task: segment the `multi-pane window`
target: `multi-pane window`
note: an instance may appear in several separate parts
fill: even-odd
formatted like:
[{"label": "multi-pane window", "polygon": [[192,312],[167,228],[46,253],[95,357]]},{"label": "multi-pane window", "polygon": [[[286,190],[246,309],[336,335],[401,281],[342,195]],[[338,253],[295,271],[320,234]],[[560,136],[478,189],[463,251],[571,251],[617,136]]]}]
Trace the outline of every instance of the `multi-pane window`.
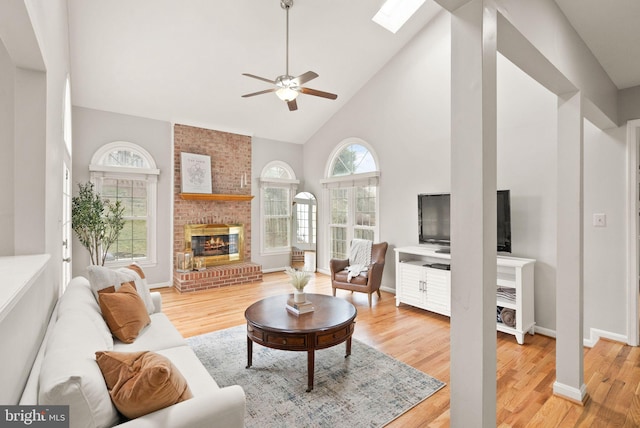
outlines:
[{"label": "multi-pane window", "polygon": [[147,184],[146,180],[122,179],[105,177],[102,181],[101,197],[112,202],[120,201],[124,210],[123,217],[125,224],[116,242],[111,246],[109,260],[136,260],[148,257],[147,235],[148,209]]},{"label": "multi-pane window", "polygon": [[292,169],[287,163],[275,161],[266,165],[261,174],[261,194],[262,244],[262,253],[277,253],[290,251],[292,230],[291,225],[292,221],[292,198],[298,182]]},{"label": "multi-pane window", "polygon": [[116,241],[109,249],[106,259],[106,264],[119,264],[134,261],[151,264],[155,263],[156,253],[155,244],[156,192],[158,171],[155,166],[155,162],[148,152],[134,144],[126,142],[116,142],[105,145],[95,153],[90,167],[92,180],[96,185],[96,189],[100,194],[102,198],[114,202],[119,201],[124,209],[123,216],[125,224]]},{"label": "multi-pane window", "polygon": [[269,187],[264,189],[264,217],[265,226],[264,237],[265,249],[271,249],[288,247],[290,244],[289,225],[291,216],[290,209],[290,190],[287,188]]},{"label": "multi-pane window", "polygon": [[349,202],[350,189],[346,188],[335,188],[330,190],[330,258],[346,259],[348,253]]},{"label": "multi-pane window", "polygon": [[334,154],[329,164],[327,177],[323,182],[329,202],[328,206],[329,258],[347,258],[351,240],[355,238],[376,241],[378,234],[378,181],[379,173],[373,152],[366,143],[360,140],[350,139],[340,145]]}]

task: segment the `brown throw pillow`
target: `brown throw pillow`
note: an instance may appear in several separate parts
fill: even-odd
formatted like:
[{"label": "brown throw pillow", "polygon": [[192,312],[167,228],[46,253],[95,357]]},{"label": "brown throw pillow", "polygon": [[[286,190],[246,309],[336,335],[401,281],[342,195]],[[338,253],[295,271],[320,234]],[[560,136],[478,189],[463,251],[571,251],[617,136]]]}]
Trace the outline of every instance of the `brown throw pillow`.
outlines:
[{"label": "brown throw pillow", "polygon": [[158,410],[188,399],[193,396],[185,379],[175,366],[164,356],[148,351],[130,353],[110,352],[96,352],[96,360],[104,378],[112,400],[118,411],[128,418],[132,419]]},{"label": "brown throw pillow", "polygon": [[140,331],[151,322],[144,303],[133,286],[128,283],[124,283],[117,291],[111,293],[105,292],[99,294],[99,303],[102,314],[112,334],[123,342],[128,343],[132,343],[137,337]]}]

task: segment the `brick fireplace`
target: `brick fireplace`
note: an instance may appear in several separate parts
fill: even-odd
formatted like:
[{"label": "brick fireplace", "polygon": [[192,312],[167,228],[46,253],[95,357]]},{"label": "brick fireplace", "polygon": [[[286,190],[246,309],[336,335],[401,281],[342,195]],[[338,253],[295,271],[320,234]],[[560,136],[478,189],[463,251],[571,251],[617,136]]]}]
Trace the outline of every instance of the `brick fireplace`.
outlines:
[{"label": "brick fireplace", "polygon": [[[173,285],[181,292],[201,290],[262,280],[262,266],[251,261],[251,137],[177,124],[174,128],[174,223],[173,229],[174,245],[174,254],[189,249],[193,249],[192,231],[208,227],[216,228],[209,235],[220,234],[220,240],[206,243],[206,239],[196,240],[196,245],[206,246],[209,251],[206,270],[194,272],[177,272],[174,265]],[[205,155],[211,157],[212,191],[213,195],[181,195],[180,152]],[[235,252],[231,257],[215,254],[214,247],[223,245],[225,239],[229,241],[229,233],[220,232],[220,227],[241,227],[241,240],[237,233],[231,233]],[[199,235],[208,235],[206,230]]]}]

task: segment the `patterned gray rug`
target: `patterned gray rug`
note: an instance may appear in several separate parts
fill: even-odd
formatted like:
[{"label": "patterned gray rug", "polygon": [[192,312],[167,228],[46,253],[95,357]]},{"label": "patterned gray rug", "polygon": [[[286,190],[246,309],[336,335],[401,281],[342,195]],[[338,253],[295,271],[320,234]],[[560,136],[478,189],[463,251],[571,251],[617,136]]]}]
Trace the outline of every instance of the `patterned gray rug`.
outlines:
[{"label": "patterned gray rug", "polygon": [[353,338],[351,356],[344,358],[345,345],[341,344],[332,348],[316,351],[314,388],[310,393],[305,392],[307,383],[307,353],[275,350],[253,344],[253,366],[246,370],[246,326],[242,325],[228,329],[190,338],[188,342],[220,387],[237,384],[243,387],[247,398],[247,411],[245,423],[247,428],[284,427],[382,427],[444,387],[444,383],[376,350]]}]

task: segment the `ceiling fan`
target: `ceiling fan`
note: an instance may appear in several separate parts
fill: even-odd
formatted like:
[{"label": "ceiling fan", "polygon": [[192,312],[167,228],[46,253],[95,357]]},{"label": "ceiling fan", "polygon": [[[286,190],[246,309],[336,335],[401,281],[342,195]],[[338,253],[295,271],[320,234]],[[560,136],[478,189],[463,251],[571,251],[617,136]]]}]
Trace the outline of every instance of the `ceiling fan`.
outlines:
[{"label": "ceiling fan", "polygon": [[273,88],[243,95],[241,97],[249,97],[274,92],[282,100],[286,102],[290,111],[297,110],[297,105],[296,98],[301,93],[335,100],[338,95],[327,92],[317,90],[301,86],[303,84],[320,76],[311,70],[296,77],[289,76],[289,10],[293,5],[293,0],[281,0],[280,5],[286,12],[286,71],[284,75],[280,75],[274,80],[247,73],[243,73],[243,75],[249,77],[273,84]]}]

